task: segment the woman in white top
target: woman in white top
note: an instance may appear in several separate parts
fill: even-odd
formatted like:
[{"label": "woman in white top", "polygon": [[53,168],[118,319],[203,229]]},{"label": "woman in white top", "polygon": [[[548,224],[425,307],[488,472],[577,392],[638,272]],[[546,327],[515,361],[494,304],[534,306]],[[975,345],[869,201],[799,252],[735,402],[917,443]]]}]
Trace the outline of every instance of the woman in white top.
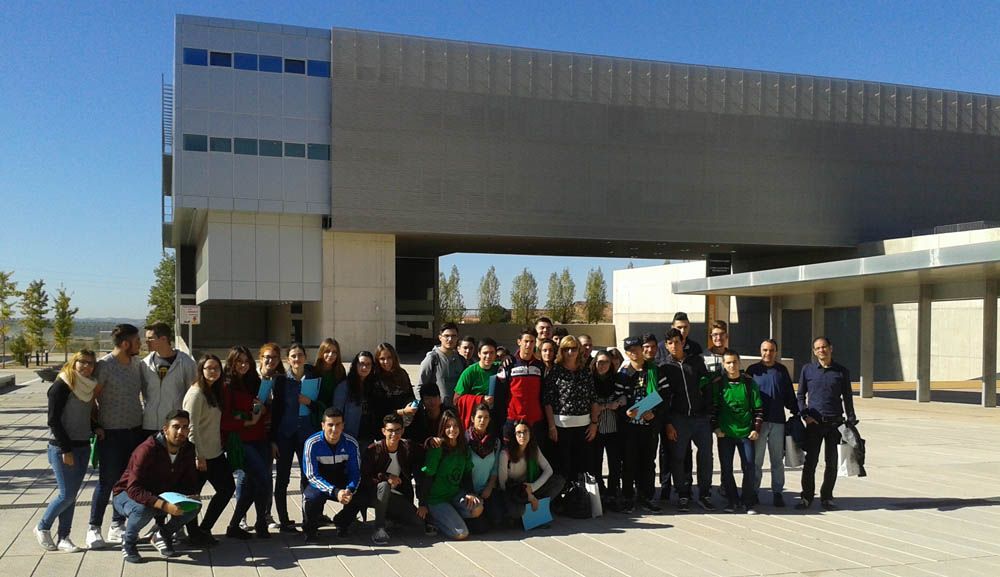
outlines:
[{"label": "woman in white top", "polygon": [[514,423],[514,442],[501,453],[498,469],[499,488],[504,491],[507,514],[513,518],[520,518],[525,510],[525,504],[530,503],[532,510],[538,510],[539,499],[548,497],[553,498],[560,494],[565,483],[561,476],[554,473],[551,466],[538,447],[531,434],[531,426],[525,421],[519,420]]}]

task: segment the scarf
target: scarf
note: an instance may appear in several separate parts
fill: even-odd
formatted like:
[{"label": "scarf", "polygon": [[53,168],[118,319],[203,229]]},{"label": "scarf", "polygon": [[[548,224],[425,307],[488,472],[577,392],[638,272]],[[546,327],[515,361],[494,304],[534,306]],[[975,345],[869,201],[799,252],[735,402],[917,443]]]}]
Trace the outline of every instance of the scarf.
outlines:
[{"label": "scarf", "polygon": [[58,378],[69,385],[72,382],[71,389],[74,395],[80,400],[85,403],[89,403],[93,400],[96,388],[98,384],[96,380],[85,377],[76,372],[72,381],[64,370],[58,374]]},{"label": "scarf", "polygon": [[470,427],[466,432],[466,437],[467,443],[471,451],[472,451],[481,458],[485,458],[494,452],[496,444],[493,437],[487,432],[480,434],[476,433],[475,429]]},{"label": "scarf", "polygon": [[658,379],[658,372],[656,364],[653,362],[646,362],[644,367],[646,371],[646,394],[649,395],[655,391]]},{"label": "scarf", "polygon": [[610,370],[602,376],[595,372],[593,373],[594,377],[595,393],[601,398],[607,398],[614,394],[614,372]]}]

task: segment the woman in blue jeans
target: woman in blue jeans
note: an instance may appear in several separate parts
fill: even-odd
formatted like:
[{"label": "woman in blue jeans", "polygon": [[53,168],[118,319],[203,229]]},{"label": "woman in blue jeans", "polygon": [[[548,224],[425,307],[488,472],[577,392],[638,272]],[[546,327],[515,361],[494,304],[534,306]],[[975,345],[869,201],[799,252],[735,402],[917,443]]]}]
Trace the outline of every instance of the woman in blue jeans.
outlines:
[{"label": "woman in blue jeans", "polygon": [[[98,391],[97,381],[91,378],[96,362],[95,354],[88,350],[81,350],[72,356],[48,390],[48,420],[49,431],[48,460],[56,477],[58,492],[54,500],[50,502],[34,532],[39,544],[43,549],[76,552],[81,550],[69,539],[77,495],[85,475],[90,453],[89,441],[93,425],[92,419],[95,395]],[[59,525],[56,541],[51,534],[51,529],[57,517]]]},{"label": "woman in blue jeans", "polygon": [[437,436],[427,441],[432,445],[427,453],[422,471],[424,475],[421,484],[420,506],[417,511],[418,516],[429,521],[443,534],[450,538],[458,540],[466,539],[470,533],[465,520],[479,517],[485,511],[482,499],[471,490],[471,475],[473,464],[457,414],[449,408],[442,415]]},{"label": "woman in blue jeans", "polygon": [[[303,406],[308,407],[313,401],[301,392],[302,381],[314,377],[313,367],[306,363],[306,351],[300,343],[293,343],[287,350],[287,371],[283,377],[275,380],[272,391],[273,398],[271,406],[272,413],[271,432],[272,445],[276,455],[276,474],[273,493],[275,507],[278,517],[278,530],[282,533],[298,533],[294,523],[288,516],[287,490],[290,479],[293,456],[298,458],[301,467],[303,445],[305,441],[315,430],[308,409],[303,416],[298,407]],[[307,483],[303,474],[300,478],[300,490],[304,490]]]}]

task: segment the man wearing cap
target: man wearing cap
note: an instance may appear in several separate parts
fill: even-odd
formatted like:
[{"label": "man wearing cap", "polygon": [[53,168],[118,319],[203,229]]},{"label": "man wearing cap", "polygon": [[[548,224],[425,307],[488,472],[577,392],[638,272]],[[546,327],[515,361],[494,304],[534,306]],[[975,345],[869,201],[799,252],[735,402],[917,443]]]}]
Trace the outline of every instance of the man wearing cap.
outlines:
[{"label": "man wearing cap", "polygon": [[630,513],[636,505],[643,511],[654,513],[662,510],[653,501],[655,460],[658,440],[658,414],[664,405],[639,413],[633,406],[655,391],[662,396],[667,392],[662,389],[665,384],[654,360],[645,360],[643,352],[643,339],[632,336],[624,340],[624,347],[628,360],[616,373],[615,388],[615,397],[625,397],[625,403],[620,410],[624,419],[623,441],[624,455],[622,512]]}]

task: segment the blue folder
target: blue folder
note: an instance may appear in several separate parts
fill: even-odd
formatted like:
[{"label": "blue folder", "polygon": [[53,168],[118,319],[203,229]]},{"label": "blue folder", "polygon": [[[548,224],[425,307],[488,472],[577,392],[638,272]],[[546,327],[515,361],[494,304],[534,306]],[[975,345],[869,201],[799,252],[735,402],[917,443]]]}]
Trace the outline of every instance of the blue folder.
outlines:
[{"label": "blue folder", "polygon": [[637,419],[641,419],[642,415],[646,412],[652,410],[664,401],[657,391],[654,391],[633,405],[630,409],[634,408],[638,410]]},{"label": "blue folder", "polygon": [[160,498],[167,502],[178,506],[182,511],[187,512],[197,510],[201,507],[201,502],[190,498],[188,496],[174,492],[166,492],[159,495]]},{"label": "blue folder", "polygon": [[539,499],[539,506],[537,511],[533,511],[530,502],[525,504],[525,509],[522,518],[523,525],[525,530],[530,530],[554,521],[550,509],[550,497]]},{"label": "blue folder", "polygon": [[273,379],[265,379],[262,380],[257,394],[257,398],[263,403],[267,403],[269,397],[273,386]]},{"label": "blue folder", "polygon": [[[314,401],[316,401],[318,397],[321,379],[317,378],[311,379],[303,379],[301,383],[300,393]],[[304,405],[299,405],[299,416],[309,416],[310,410],[308,406]]]}]

